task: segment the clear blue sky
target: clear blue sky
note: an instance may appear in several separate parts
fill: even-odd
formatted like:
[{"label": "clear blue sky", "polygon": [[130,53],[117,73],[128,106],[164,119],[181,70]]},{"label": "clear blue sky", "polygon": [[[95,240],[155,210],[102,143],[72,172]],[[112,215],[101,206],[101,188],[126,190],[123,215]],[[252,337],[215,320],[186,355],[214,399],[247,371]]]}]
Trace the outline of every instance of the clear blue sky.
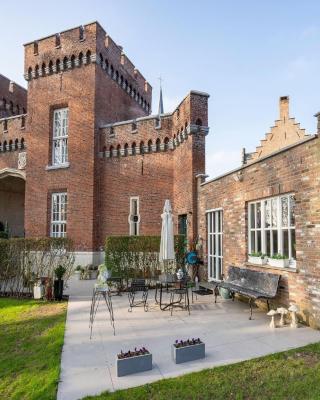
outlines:
[{"label": "clear blue sky", "polygon": [[1,29],[2,33],[0,67],[0,72],[25,86],[23,78],[23,43],[85,23],[98,20],[110,35],[124,50],[153,86],[154,90],[153,110],[157,110],[159,74],[164,78],[163,86],[165,111],[171,111],[191,88],[209,93],[209,121],[210,131],[207,141],[207,172],[213,177],[239,165],[241,148],[246,147],[248,151],[252,151],[278,116],[278,98],[282,95],[289,95],[291,100],[290,111],[309,133],[315,133],[316,123],[313,114],[320,110],[320,1],[274,0],[263,1],[251,0],[216,1],[212,0],[118,0],[60,1],[49,2],[34,0],[27,3],[1,1]]}]

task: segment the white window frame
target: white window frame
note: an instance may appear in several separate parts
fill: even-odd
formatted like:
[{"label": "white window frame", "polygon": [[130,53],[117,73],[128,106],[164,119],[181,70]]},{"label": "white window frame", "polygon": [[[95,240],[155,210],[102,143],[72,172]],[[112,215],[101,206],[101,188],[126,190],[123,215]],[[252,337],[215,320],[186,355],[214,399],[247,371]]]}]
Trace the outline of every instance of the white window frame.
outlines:
[{"label": "white window frame", "polygon": [[[129,225],[129,235],[132,236],[139,236],[140,232],[140,219],[141,221],[140,214],[140,200],[138,196],[132,196],[131,198],[130,196],[129,209],[130,211],[128,219]],[[134,214],[134,203],[137,202],[137,214]],[[138,217],[136,221],[135,222],[134,217],[136,216]]]},{"label": "white window frame", "polygon": [[58,193],[52,193],[51,198],[51,215],[50,232],[50,236],[55,238],[60,237],[67,237],[67,213],[68,197],[67,192],[60,192]]},{"label": "white window frame", "polygon": [[68,140],[69,118],[69,108],[54,109],[53,118],[52,146],[52,164],[53,166],[68,164]]},{"label": "white window frame", "polygon": [[[292,253],[292,243],[293,231],[295,235],[295,222],[291,225],[291,215],[290,198],[294,197],[294,193],[289,193],[267,198],[260,199],[255,201],[249,202],[247,210],[248,214],[248,254],[260,251],[257,242],[258,232],[261,232],[261,248],[260,250],[263,254],[267,254],[267,232],[270,232],[270,256],[277,254],[284,255],[284,249],[283,232],[287,230],[288,232],[288,257],[290,262],[290,266],[295,267],[295,259]],[[288,205],[287,210],[287,225],[282,225],[282,199],[286,199]],[[260,228],[257,223],[257,206],[260,205],[260,211],[261,215],[260,220]],[[267,227],[266,214],[267,207],[270,207],[270,223]],[[277,234],[277,249],[273,248],[273,235]],[[251,207],[254,207],[254,224],[252,224],[252,220]],[[251,233],[255,231],[255,239],[253,245]],[[274,204],[274,208],[276,211],[276,218],[273,217],[273,208],[272,204]]]},{"label": "white window frame", "polygon": [[[224,267],[223,264],[223,209],[221,208],[206,210],[207,226],[207,246],[208,268],[208,280],[211,281],[213,280],[218,281],[222,279]],[[216,217],[219,215],[219,219]],[[218,259],[220,261],[217,263]]]}]

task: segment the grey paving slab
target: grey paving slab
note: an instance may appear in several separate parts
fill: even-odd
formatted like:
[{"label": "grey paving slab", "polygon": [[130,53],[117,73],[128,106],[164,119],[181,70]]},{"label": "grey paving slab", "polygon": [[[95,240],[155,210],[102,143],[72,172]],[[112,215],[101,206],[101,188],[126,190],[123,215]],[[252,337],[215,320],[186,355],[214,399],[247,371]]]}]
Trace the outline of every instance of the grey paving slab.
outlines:
[{"label": "grey paving slab", "polygon": [[[105,307],[102,303],[98,311],[91,341],[88,322],[92,289],[95,281],[79,281],[71,280],[69,290],[70,298],[68,306],[65,340],[62,355],[60,381],[58,389],[58,400],[76,400],[88,395],[95,395],[107,390],[111,391],[145,384],[164,378],[172,377],[202,369],[249,359],[319,341],[320,332],[306,327],[292,329],[288,326],[273,330],[269,329],[269,319],[264,312],[255,309],[253,321],[248,320],[248,306],[240,302],[220,299],[214,305],[213,296],[200,296],[191,307],[191,316],[184,311],[177,310],[171,317],[169,311],[162,312],[154,302],[153,292],[149,297],[149,312],[144,312],[143,308],[135,308],[132,313],[128,313],[128,300],[126,295],[112,297],[115,317],[116,337],[113,334]],[[153,353],[153,370],[120,378],[116,377],[115,358],[118,352],[142,346],[146,347]],[[177,365],[172,362],[170,346],[177,339],[186,339],[199,336],[206,344],[206,355],[204,359]]]}]

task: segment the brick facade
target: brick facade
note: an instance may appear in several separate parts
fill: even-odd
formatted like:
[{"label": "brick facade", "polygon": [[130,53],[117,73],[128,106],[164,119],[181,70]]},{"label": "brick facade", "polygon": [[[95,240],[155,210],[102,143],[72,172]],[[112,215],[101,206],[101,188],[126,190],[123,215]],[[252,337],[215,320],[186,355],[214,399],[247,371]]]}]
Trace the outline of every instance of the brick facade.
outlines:
[{"label": "brick facade", "polygon": [[[238,169],[215,179],[201,184],[199,195],[199,233],[202,238],[207,238],[206,211],[221,208],[223,212],[223,273],[227,275],[228,265],[244,266],[248,268],[263,271],[267,271],[281,275],[280,288],[276,303],[288,306],[291,302],[297,303],[300,307],[302,315],[306,322],[313,326],[320,327],[320,250],[319,246],[320,236],[320,199],[319,195],[320,185],[319,177],[320,167],[320,141],[317,135],[298,138],[289,147],[282,144],[283,148],[279,150],[269,149],[269,153],[250,162]],[[296,268],[284,268],[278,269],[267,266],[257,266],[248,263],[248,202],[293,192],[295,200]],[[205,239],[205,244],[204,254],[208,253]],[[275,139],[277,149],[278,145],[277,137]]]},{"label": "brick facade", "polygon": [[[25,44],[25,67],[24,76],[28,83],[28,114],[0,119],[0,141],[6,145],[0,153],[0,172],[7,168],[17,169],[19,152],[27,151],[25,203],[25,232],[28,237],[50,235],[51,195],[55,192],[68,192],[67,235],[72,238],[78,252],[98,252],[104,244],[106,235],[116,234],[125,235],[129,233],[129,205],[131,196],[140,197],[140,234],[160,234],[161,214],[165,199],[171,199],[175,215],[188,214],[188,233],[190,241],[196,234],[195,228],[197,189],[195,176],[205,171],[205,136],[207,132],[207,94],[193,91],[188,94],[172,113],[151,116],[152,88],[139,71],[126,56],[121,46],[117,45],[99,24],[95,22]],[[69,107],[68,164],[61,168],[52,167],[52,147],[53,115],[55,109]],[[22,146],[13,148],[17,137]],[[8,147],[11,137],[13,145]]]}]

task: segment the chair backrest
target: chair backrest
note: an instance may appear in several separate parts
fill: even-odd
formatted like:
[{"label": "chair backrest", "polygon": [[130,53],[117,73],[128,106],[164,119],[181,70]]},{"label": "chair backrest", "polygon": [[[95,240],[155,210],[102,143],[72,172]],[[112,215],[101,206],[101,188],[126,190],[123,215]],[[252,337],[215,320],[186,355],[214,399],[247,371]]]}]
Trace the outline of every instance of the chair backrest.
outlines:
[{"label": "chair backrest", "polygon": [[139,278],[134,278],[136,279],[132,279],[131,286],[129,287],[133,290],[138,291],[142,291],[146,290],[146,284],[145,279]]},{"label": "chair backrest", "polygon": [[272,297],[276,296],[280,278],[280,275],[265,272],[255,271],[248,268],[244,268],[233,266],[228,267],[228,277],[226,282],[248,289],[264,293]]}]

